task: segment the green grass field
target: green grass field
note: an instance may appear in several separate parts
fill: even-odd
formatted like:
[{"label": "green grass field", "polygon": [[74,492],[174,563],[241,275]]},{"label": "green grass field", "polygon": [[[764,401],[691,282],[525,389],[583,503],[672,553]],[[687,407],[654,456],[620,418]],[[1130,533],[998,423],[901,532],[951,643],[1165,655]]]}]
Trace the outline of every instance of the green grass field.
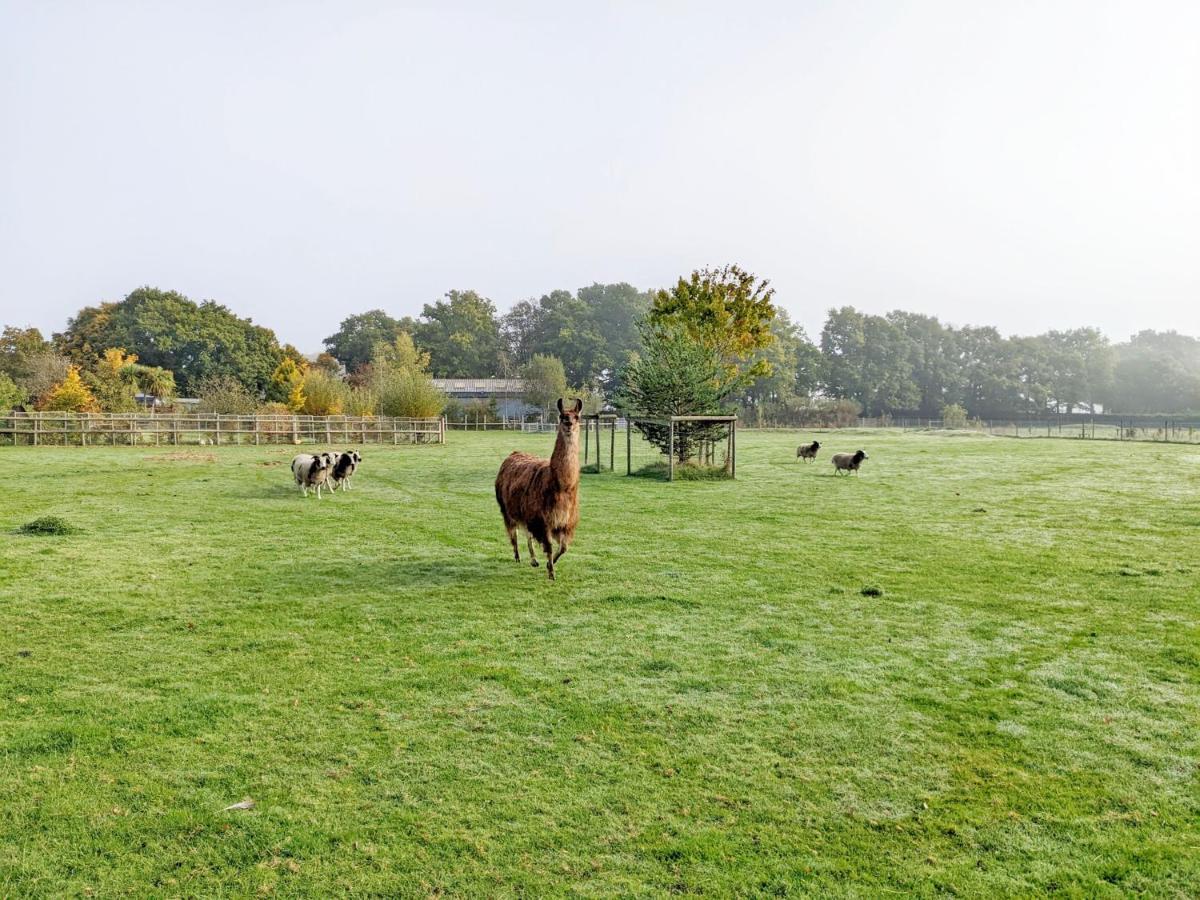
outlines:
[{"label": "green grass field", "polygon": [[[583,477],[578,538],[549,584],[544,571],[513,563],[492,492],[495,468],[513,446],[549,454],[552,435],[451,433],[446,447],[368,447],[354,492],[304,501],[289,480],[292,448],[2,448],[8,477],[0,504],[0,896],[124,895],[655,896],[677,893],[717,896],[1197,896],[1200,881],[1200,450],[1187,446],[851,432],[825,435],[818,464],[797,463],[795,433],[739,433],[738,480],[671,484],[611,475]],[[871,456],[859,477],[833,478],[828,453],[864,447]],[[70,536],[19,536],[18,525],[56,514],[82,530]],[[247,797],[255,809],[223,811]]]}]

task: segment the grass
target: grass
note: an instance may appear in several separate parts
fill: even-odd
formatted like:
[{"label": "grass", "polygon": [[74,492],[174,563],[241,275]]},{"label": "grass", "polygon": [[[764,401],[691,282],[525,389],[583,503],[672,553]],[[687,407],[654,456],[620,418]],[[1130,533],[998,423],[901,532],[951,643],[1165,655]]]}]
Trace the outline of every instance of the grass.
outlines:
[{"label": "grass", "polygon": [[[126,895],[653,896],[1194,896],[1200,892],[1200,455],[1191,446],[836,432],[820,437],[828,452],[865,447],[871,456],[858,477],[833,478],[826,450],[813,466],[795,461],[796,434],[740,432],[737,480],[672,484],[605,474],[582,480],[582,524],[555,582],[511,557],[491,491],[495,468],[513,446],[549,453],[550,435],[450,433],[447,447],[368,447],[354,492],[304,501],[289,481],[291,448],[220,448],[207,453],[123,448],[3,448],[0,458],[13,473],[0,506],[0,896]],[[52,540],[14,534],[22,522],[61,515],[81,530]]]}]

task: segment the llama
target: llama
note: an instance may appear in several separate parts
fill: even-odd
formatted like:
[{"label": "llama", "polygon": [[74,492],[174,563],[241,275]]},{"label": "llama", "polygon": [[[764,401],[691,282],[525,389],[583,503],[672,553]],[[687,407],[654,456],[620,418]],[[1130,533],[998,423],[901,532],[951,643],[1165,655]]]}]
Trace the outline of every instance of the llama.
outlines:
[{"label": "llama", "polygon": [[[559,422],[554,450],[549,461],[516,450],[506,458],[500,467],[495,484],[495,493],[516,560],[520,561],[517,532],[518,527],[525,529],[532,567],[539,565],[534,550],[535,539],[541,546],[546,559],[548,578],[555,580],[554,566],[570,545],[578,521],[579,447],[581,400],[577,399],[573,408],[565,409],[561,397],[558,401]],[[558,551],[552,554],[551,540],[558,541]]]}]

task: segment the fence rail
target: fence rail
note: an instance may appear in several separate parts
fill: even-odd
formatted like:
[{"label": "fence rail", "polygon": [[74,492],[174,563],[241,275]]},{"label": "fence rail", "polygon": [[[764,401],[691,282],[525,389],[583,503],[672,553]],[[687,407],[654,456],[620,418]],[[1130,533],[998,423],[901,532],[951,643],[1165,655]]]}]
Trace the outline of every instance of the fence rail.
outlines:
[{"label": "fence rail", "polygon": [[857,428],[891,428],[905,431],[947,429],[965,430],[1010,437],[1050,437],[1145,442],[1200,443],[1200,419],[1143,416],[1125,417],[1106,415],[1089,416],[1075,414],[1058,417],[1020,420],[971,420],[965,423],[948,423],[940,419],[883,418],[859,418]]},{"label": "fence rail", "polygon": [[399,444],[444,443],[446,426],[443,418],[364,417],[341,416],[184,414],[40,412],[13,412],[0,414],[0,445],[64,446],[163,445],[241,445],[318,443]]}]

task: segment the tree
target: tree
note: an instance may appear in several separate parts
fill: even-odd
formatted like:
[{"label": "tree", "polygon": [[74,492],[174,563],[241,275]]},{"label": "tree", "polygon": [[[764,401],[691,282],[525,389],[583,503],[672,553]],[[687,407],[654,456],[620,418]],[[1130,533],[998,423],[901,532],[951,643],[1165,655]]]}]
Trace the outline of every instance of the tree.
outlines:
[{"label": "tree", "polygon": [[963,384],[958,364],[958,348],[954,330],[944,326],[934,317],[896,310],[887,314],[887,319],[906,339],[909,350],[908,364],[917,395],[916,411],[920,416],[931,418],[938,416],[944,406],[953,405],[962,396]]},{"label": "tree", "polygon": [[414,334],[416,344],[430,353],[432,371],[436,377],[493,377],[500,371],[503,343],[494,304],[473,291],[452,290],[441,300],[425,305]]},{"label": "tree", "polygon": [[720,364],[719,382],[732,391],[770,372],[770,363],[763,357],[755,358],[755,353],[768,347],[774,339],[770,326],[777,312],[772,302],[773,290],[767,282],[733,264],[721,268],[695,270],[688,279],[680,278],[672,289],[657,291],[646,319],[656,329],[681,328],[691,340],[711,350]]},{"label": "tree", "polygon": [[69,321],[66,331],[54,336],[57,347],[78,365],[87,365],[108,348],[122,348],[137,355],[143,364],[171,370],[183,391],[197,392],[197,385],[209,376],[224,375],[236,378],[255,396],[267,390],[272,374],[284,354],[273,332],[235,315],[228,308],[209,300],[198,304],[176,292],[142,286],[120,302],[85,308]]},{"label": "tree", "polygon": [[78,367],[70,366],[64,380],[52,388],[39,405],[39,409],[55,411],[96,412],[100,408],[96,398],[83,380]]},{"label": "tree", "polygon": [[37,402],[67,377],[71,365],[65,357],[53,351],[36,353],[26,361],[26,374],[17,382],[25,389],[27,396]]},{"label": "tree", "polygon": [[369,370],[370,380],[356,390],[367,391],[374,400],[374,409],[381,415],[424,418],[440,415],[446,404],[446,396],[435,387],[429,374],[430,353],[418,350],[409,332],[400,332],[390,345],[381,343],[376,346],[372,362],[363,370]]},{"label": "tree", "polygon": [[292,356],[283,356],[273,373],[267,395],[268,400],[283,403],[293,412],[300,412],[305,404],[304,386],[306,365],[298,363]]},{"label": "tree", "polygon": [[351,373],[371,361],[376,345],[393,343],[401,331],[412,331],[416,324],[410,319],[395,319],[382,310],[377,309],[350,316],[342,321],[338,331],[323,341],[327,351]]},{"label": "tree", "polygon": [[158,400],[174,397],[176,392],[176,387],[173,373],[160,367],[148,366],[137,364],[134,368],[136,381],[139,389],[145,394]]},{"label": "tree", "polygon": [[[622,385],[614,397],[615,404],[630,416],[639,419],[639,427],[648,440],[665,453],[669,452],[670,440],[668,425],[653,420],[678,415],[721,414],[727,412],[726,401],[733,386],[728,380],[724,362],[715,349],[696,340],[681,326],[652,326],[647,322],[643,327],[644,354],[633,359],[622,372]],[[691,458],[701,441],[710,437],[711,428],[693,423],[680,423],[676,429],[676,456],[681,463]]]},{"label": "tree", "polygon": [[10,410],[24,401],[26,397],[24,390],[15,383],[6,372],[0,371],[0,413]]},{"label": "tree", "polygon": [[330,352],[321,352],[317,357],[313,364],[315,367],[320,368],[328,372],[334,376],[340,376],[342,367],[338,360]]},{"label": "tree", "polygon": [[522,368],[522,376],[525,382],[525,401],[536,407],[544,413],[553,407],[558,399],[567,396],[567,380],[562,362],[555,357],[537,354]]},{"label": "tree", "polygon": [[255,412],[257,407],[256,399],[241,381],[231,375],[221,374],[213,374],[200,379],[195,383],[195,392],[201,401],[196,409],[201,412],[217,414],[250,414]]},{"label": "tree", "polygon": [[301,397],[302,401],[301,411],[307,415],[339,415],[343,412],[348,392],[347,386],[339,379],[334,378],[327,371],[313,367],[307,370],[303,376]]},{"label": "tree", "polygon": [[109,412],[128,412],[137,409],[136,394],[137,388],[136,373],[137,355],[127,354],[122,348],[109,348],[101,354],[92,371],[85,374],[85,378],[102,410]]},{"label": "tree", "polygon": [[0,373],[6,374],[15,382],[20,383],[30,376],[34,359],[51,351],[52,347],[44,338],[37,328],[27,328],[23,329],[7,325],[0,334]]}]

